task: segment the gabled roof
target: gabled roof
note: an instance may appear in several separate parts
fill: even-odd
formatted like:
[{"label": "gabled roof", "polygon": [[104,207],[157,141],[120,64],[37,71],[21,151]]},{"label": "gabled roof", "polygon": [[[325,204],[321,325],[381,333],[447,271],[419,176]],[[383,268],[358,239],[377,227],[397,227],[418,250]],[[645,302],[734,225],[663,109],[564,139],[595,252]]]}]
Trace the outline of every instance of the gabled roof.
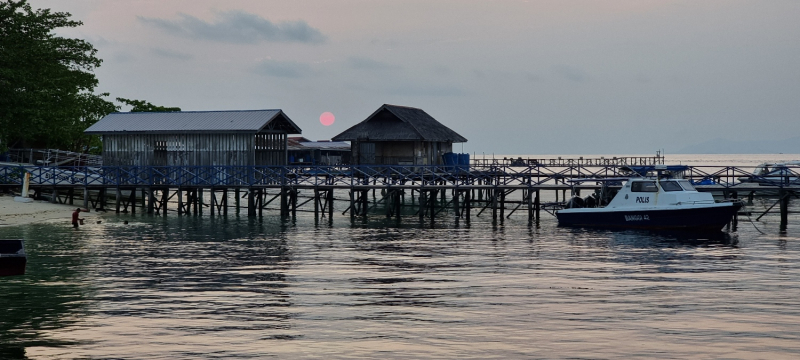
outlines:
[{"label": "gabled roof", "polygon": [[302,130],[294,123],[279,108],[270,110],[213,111],[150,112],[120,112],[108,114],[86,130],[86,134],[141,133],[172,133],[176,132],[185,133],[212,132],[218,133],[275,131],[284,131],[290,134],[299,134]]},{"label": "gabled roof", "polygon": [[467,139],[442,124],[420,109],[411,107],[384,104],[366,119],[332,138],[335,141],[354,141],[358,140],[379,141],[420,141],[465,143]]}]

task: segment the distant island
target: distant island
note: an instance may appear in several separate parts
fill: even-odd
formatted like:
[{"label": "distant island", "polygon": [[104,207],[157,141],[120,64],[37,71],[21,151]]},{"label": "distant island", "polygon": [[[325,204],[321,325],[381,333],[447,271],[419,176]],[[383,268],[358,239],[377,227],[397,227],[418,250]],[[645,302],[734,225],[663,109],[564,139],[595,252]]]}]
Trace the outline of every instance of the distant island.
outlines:
[{"label": "distant island", "polygon": [[691,145],[674,152],[681,154],[775,154],[779,153],[792,154],[800,154],[800,137],[793,137],[788,139],[776,140],[762,140],[740,141],[718,138],[697,144]]}]

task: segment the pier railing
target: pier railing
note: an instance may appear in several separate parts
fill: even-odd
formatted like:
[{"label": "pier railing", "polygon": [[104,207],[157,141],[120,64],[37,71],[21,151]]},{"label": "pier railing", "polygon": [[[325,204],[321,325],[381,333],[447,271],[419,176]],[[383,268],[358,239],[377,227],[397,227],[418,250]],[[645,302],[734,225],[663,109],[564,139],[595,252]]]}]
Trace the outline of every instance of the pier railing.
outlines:
[{"label": "pier railing", "polygon": [[[132,167],[118,166],[96,167],[82,166],[72,167],[34,166],[0,166],[0,185],[21,185],[27,172],[31,185],[106,187],[242,187],[324,186],[345,187],[374,186],[386,187],[397,186],[449,186],[539,186],[565,184],[567,179],[623,177],[632,175],[627,166],[611,165],[562,165],[554,166],[538,164],[522,166],[474,165],[436,166],[381,166],[358,165],[324,166],[152,166]],[[764,185],[778,187],[799,186],[800,166],[787,166],[781,177],[766,177],[753,175],[755,167],[723,166],[686,166],[676,177],[692,180],[702,187],[727,188],[753,186],[759,182]]]},{"label": "pier railing", "polygon": [[653,156],[607,157],[599,157],[595,158],[591,157],[565,158],[566,157],[548,158],[513,157],[493,158],[484,157],[470,159],[471,165],[483,167],[490,166],[518,167],[537,166],[560,167],[587,166],[648,166],[661,165],[665,164],[665,158],[660,152]]}]

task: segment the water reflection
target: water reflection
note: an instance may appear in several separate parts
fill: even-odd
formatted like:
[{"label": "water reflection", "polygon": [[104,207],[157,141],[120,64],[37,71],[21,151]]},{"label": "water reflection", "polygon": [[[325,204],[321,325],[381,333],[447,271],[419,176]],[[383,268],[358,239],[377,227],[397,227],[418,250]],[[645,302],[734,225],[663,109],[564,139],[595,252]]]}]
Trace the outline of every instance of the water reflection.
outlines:
[{"label": "water reflection", "polygon": [[[445,220],[433,225],[375,217],[350,223],[346,216],[333,226],[309,217],[286,223],[275,217],[127,217],[129,225],[112,216],[100,226],[86,227],[78,232],[59,226],[25,226],[30,258],[29,276],[0,280],[0,305],[15,310],[3,316],[0,339],[8,350],[0,358],[64,356],[90,358],[259,358],[263,357],[370,358],[387,356],[385,350],[401,350],[406,357],[566,357],[620,357],[627,354],[618,349],[630,349],[645,357],[748,357],[776,331],[790,335],[768,342],[775,353],[788,354],[800,336],[800,264],[800,245],[791,236],[761,235],[752,230],[706,235],[559,228],[554,221],[543,221],[540,228],[528,228],[524,219],[493,226],[488,219],[474,219],[469,226]],[[680,342],[685,350],[660,352]]]}]

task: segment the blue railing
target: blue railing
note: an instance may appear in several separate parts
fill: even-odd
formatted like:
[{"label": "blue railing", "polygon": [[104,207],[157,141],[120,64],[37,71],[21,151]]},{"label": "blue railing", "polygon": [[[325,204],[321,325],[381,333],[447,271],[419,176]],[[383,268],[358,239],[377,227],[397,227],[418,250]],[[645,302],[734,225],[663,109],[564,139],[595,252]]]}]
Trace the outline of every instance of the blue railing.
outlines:
[{"label": "blue railing", "polygon": [[[363,186],[367,185],[390,186],[408,185],[413,186],[461,186],[474,185],[497,186],[534,186],[564,183],[565,179],[618,177],[631,175],[621,166],[556,166],[540,165],[518,166],[395,166],[377,165],[303,166],[150,166],[64,167],[0,165],[0,185],[22,185],[24,174],[30,174],[30,184],[54,186],[106,186],[235,187],[270,186]],[[688,166],[678,177],[698,182],[702,180],[714,187],[731,188],[757,184],[779,187],[800,186],[800,167],[790,166],[778,177],[753,175],[754,167],[698,166]]]}]

